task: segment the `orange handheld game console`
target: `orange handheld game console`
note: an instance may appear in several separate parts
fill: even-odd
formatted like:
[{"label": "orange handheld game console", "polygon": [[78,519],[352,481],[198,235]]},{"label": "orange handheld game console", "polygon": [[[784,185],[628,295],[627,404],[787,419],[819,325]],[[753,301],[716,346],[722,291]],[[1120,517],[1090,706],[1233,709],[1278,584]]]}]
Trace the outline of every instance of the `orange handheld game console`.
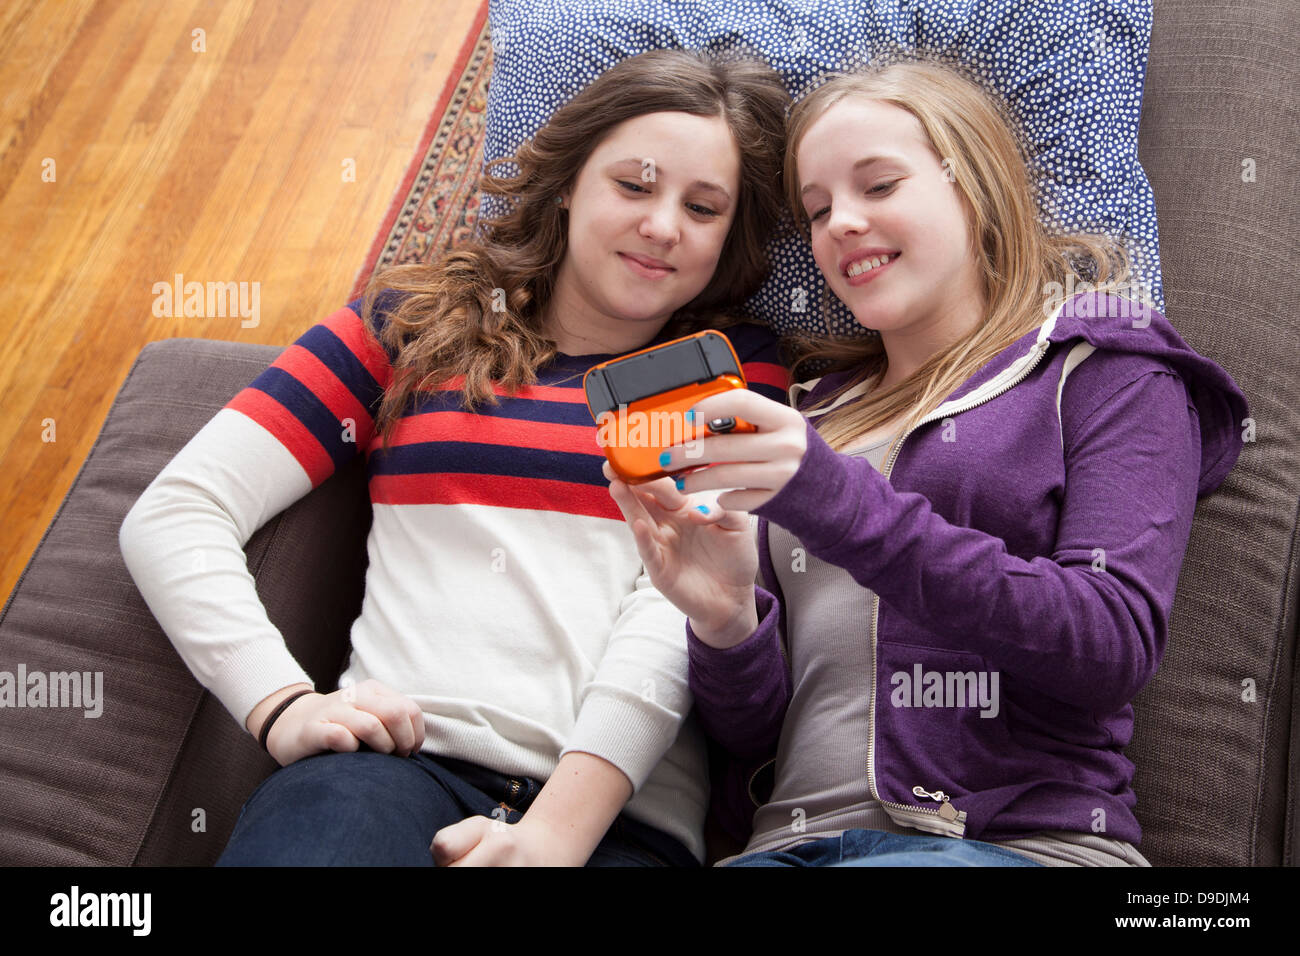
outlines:
[{"label": "orange handheld game console", "polygon": [[645,483],[668,475],[659,464],[659,456],[667,447],[700,439],[712,433],[757,431],[755,427],[741,419],[726,418],[705,422],[686,421],[686,413],[699,399],[731,389],[747,387],[738,359],[728,338],[718,331],[706,330],[596,365],[585,374],[583,383],[589,409],[598,426],[597,440],[616,474],[628,484]]}]

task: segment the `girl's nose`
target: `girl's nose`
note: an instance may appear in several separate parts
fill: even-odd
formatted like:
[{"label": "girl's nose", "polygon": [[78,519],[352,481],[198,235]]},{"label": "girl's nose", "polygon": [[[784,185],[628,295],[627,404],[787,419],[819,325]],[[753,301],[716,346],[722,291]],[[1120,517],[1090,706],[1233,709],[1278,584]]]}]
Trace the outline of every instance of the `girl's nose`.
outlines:
[{"label": "girl's nose", "polygon": [[833,238],[841,238],[847,235],[865,232],[867,227],[866,217],[854,203],[841,202],[833,205],[828,215],[829,219],[827,226],[828,231]]},{"label": "girl's nose", "polygon": [[680,228],[678,223],[676,211],[671,203],[665,202],[651,204],[641,222],[640,233],[643,237],[654,242],[669,245],[675,244],[678,240]]}]

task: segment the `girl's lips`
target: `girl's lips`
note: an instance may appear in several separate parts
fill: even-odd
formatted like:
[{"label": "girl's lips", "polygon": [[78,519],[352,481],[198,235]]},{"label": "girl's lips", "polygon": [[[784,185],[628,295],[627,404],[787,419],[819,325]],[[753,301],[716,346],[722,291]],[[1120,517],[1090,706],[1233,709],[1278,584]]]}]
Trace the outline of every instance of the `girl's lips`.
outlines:
[{"label": "girl's lips", "polygon": [[674,270],[670,268],[660,268],[647,266],[625,254],[621,253],[617,253],[623,261],[637,274],[645,278],[655,279],[662,278],[672,273]]},{"label": "girl's lips", "polygon": [[849,285],[854,287],[863,285],[875,278],[881,273],[891,267],[902,254],[897,252],[890,261],[860,274],[854,277],[847,277],[847,281]]}]

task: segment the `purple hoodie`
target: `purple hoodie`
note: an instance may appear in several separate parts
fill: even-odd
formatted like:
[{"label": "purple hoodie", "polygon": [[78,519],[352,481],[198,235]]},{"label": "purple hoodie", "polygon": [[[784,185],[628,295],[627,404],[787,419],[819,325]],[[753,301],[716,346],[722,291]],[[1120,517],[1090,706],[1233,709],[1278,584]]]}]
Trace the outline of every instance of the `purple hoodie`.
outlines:
[{"label": "purple hoodie", "polygon": [[[1247,409],[1244,396],[1223,368],[1191,349],[1162,314],[1115,297],[1090,293],[1070,297],[1048,320],[993,358],[897,445],[879,473],[863,458],[834,453],[809,423],[807,449],[796,475],[757,513],[762,587],[756,587],[760,627],[738,646],[720,652],[701,643],[687,624],[691,685],[704,729],[731,757],[714,804],[721,823],[737,837],[747,836],[755,806],[746,792],[749,772],[774,756],[792,686],[782,651],[784,609],[768,546],[768,521],[786,528],[815,556],[841,568],[874,593],[874,620],[861,621],[863,640],[875,641],[874,707],[863,766],[872,794],[896,822],[925,831],[991,841],[1047,829],[1092,832],[1138,844],[1132,764],[1124,755],[1133,727],[1132,699],[1154,674],[1164,651],[1168,621],[1197,499],[1216,490],[1238,459]],[[962,697],[978,677],[997,690],[996,708]],[[799,408],[826,394],[849,374],[821,378]]]}]

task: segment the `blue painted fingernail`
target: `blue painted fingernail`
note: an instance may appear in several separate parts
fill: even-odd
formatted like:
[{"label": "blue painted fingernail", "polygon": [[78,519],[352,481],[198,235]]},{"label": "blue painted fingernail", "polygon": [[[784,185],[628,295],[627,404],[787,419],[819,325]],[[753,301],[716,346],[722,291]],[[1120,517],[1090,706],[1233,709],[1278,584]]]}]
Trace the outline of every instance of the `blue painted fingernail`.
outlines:
[{"label": "blue painted fingernail", "polygon": [[697,510],[706,515],[709,513],[709,508],[704,505],[697,506]]},{"label": "blue painted fingernail", "polygon": [[684,489],[684,478],[676,478],[675,481],[676,487],[679,491]]},{"label": "blue painted fingernail", "polygon": [[662,466],[666,466],[670,463],[671,457],[670,453],[667,451],[663,451],[659,457],[659,464]]},{"label": "blue painted fingernail", "polygon": [[685,414],[685,419],[688,424],[694,423],[695,413],[695,409],[689,409]]}]

